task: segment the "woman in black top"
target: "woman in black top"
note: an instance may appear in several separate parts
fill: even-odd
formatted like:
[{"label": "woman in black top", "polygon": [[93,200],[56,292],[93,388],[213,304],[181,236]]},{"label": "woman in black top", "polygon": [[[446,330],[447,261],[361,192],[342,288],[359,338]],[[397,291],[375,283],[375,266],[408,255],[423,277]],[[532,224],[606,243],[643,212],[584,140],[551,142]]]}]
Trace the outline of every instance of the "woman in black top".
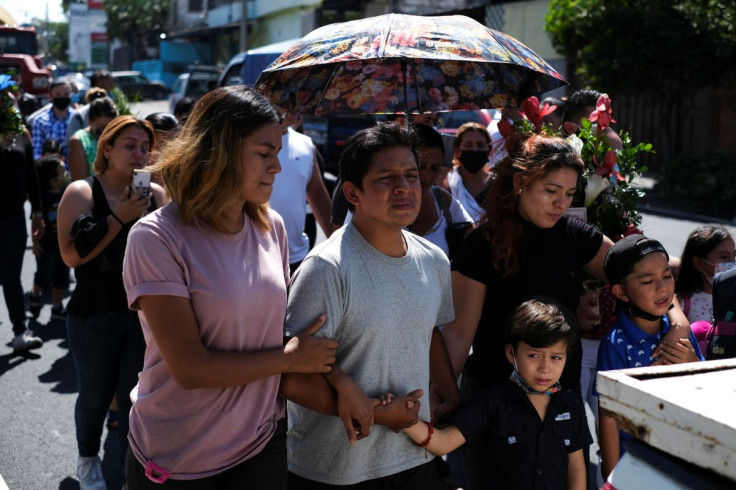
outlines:
[{"label": "woman in black top", "polygon": [[135,385],[143,360],[145,345],[137,314],[129,310],[122,278],[122,268],[128,232],[136,220],[164,201],[163,189],[153,183],[148,197],[142,197],[140,189],[131,195],[130,188],[133,171],[146,165],[155,140],[151,124],[126,115],[109,122],[99,139],[97,157],[94,163],[94,176],[72,183],[65,192],[59,205],[57,218],[59,245],[65,263],[74,268],[77,284],[67,307],[68,313],[67,326],[69,343],[76,365],[79,393],[75,408],[76,433],[79,453],[77,475],[83,488],[103,488],[104,483],[98,455],[103,424],[111,400],[116,393],[121,415],[119,433],[124,454],[127,447],[128,415],[130,408],[130,392]]},{"label": "woman in black top", "polygon": [[[536,296],[545,296],[556,300],[572,311],[576,311],[582,289],[582,272],[605,282],[603,259],[613,242],[592,226],[578,219],[564,215],[572,202],[583,167],[582,161],[570,145],[560,138],[534,134],[530,136],[513,135],[506,143],[508,156],[495,166],[496,177],[489,190],[485,218],[481,226],[467,237],[452,264],[453,299],[456,313],[456,319],[444,327],[443,332],[456,376],[465,369],[462,391],[463,400],[467,401],[480,391],[508,378],[512,371],[504,353],[504,326],[509,315],[522,302]],[[562,389],[579,389],[582,353],[579,343],[570,353],[561,380]],[[466,455],[466,465],[472,481],[476,481],[473,455]],[[687,322],[678,307],[670,316],[682,323]],[[472,344],[473,355],[467,359]]]}]

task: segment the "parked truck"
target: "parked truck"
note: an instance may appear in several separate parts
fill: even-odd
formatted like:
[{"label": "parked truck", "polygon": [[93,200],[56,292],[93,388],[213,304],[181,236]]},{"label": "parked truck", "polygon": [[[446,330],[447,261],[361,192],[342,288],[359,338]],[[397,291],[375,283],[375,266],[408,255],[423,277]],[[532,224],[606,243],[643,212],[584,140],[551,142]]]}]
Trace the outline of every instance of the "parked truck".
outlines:
[{"label": "parked truck", "polygon": [[0,25],[0,73],[7,73],[14,70],[20,74],[24,91],[42,100],[47,98],[51,79],[49,71],[43,67],[41,57],[39,56],[37,38],[35,28],[30,28],[6,25]]},{"label": "parked truck", "polygon": [[607,490],[654,489],[736,489],[736,359],[723,360],[602,372],[597,374],[597,386],[602,412],[614,416],[620,429],[635,437],[625,445],[627,451],[611,473],[603,488]]}]

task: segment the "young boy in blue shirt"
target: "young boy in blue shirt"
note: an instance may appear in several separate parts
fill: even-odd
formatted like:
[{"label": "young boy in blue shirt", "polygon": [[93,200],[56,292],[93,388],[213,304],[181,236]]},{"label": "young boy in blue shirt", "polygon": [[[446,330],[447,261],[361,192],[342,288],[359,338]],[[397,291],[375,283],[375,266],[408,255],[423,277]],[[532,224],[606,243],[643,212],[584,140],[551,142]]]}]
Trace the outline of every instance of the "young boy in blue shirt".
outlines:
[{"label": "young boy in blue shirt", "polygon": [[[619,301],[618,316],[610,331],[601,342],[598,353],[597,370],[601,371],[648,366],[655,362],[671,364],[704,360],[694,336],[689,330],[675,341],[662,340],[671,327],[666,314],[673,305],[674,289],[674,279],[669,263],[669,256],[660,242],[638,234],[628,236],[615,244],[608,252],[604,260],[604,270],[614,294]],[[603,478],[606,479],[623,454],[623,441],[632,437],[618,430],[615,419],[600,410],[599,441],[601,449]]]},{"label": "young boy in blue shirt", "polygon": [[422,420],[404,431],[417,444],[437,455],[446,454],[465,443],[482,437],[486,438],[488,450],[487,461],[493,479],[484,483],[483,488],[516,489],[586,489],[586,467],[583,453],[592,442],[582,401],[579,391],[563,391],[559,381],[569,352],[577,338],[577,326],[569,312],[552,300],[540,297],[528,301],[519,306],[512,317],[506,335],[506,358],[515,367],[510,379],[494,386],[482,393],[450,419],[450,425],[440,430]]}]

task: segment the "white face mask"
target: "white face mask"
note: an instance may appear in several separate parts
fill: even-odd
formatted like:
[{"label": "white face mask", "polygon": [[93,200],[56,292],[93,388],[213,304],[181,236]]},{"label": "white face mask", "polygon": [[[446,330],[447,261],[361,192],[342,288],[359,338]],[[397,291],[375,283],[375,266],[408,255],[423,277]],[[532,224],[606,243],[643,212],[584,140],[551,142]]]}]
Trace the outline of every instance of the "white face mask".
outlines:
[{"label": "white face mask", "polygon": [[711,277],[703,272],[704,276],[708,283],[712,285],[715,275],[736,268],[736,262],[720,262],[714,264],[704,259],[701,260],[706,263],[712,266],[714,270],[714,273]]}]

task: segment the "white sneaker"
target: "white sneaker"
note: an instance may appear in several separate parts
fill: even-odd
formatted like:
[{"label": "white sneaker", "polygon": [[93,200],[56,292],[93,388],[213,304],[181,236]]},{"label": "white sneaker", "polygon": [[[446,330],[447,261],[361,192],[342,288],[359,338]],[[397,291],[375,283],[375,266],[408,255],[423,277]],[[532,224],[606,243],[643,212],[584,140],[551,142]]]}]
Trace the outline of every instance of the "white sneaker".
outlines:
[{"label": "white sneaker", "polygon": [[42,340],[34,335],[33,331],[26,329],[23,333],[16,336],[13,341],[13,347],[14,351],[18,352],[27,350],[32,349],[40,348],[43,344]]},{"label": "white sneaker", "polygon": [[86,457],[78,456],[77,476],[79,481],[80,490],[106,490],[106,485],[102,471],[100,458],[98,456]]}]

